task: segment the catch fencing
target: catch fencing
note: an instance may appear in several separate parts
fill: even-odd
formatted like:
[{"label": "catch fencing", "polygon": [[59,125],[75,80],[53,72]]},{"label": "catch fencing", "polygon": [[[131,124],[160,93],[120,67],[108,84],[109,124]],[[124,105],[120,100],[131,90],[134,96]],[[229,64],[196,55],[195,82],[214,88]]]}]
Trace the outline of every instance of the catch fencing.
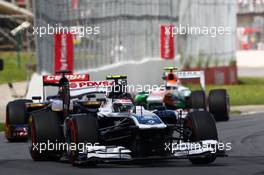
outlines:
[{"label": "catch fencing", "polygon": [[[226,35],[213,37],[202,35],[178,35],[174,36],[175,46],[175,53],[179,56],[181,65],[186,67],[226,65],[235,60],[236,42],[236,16],[237,0],[56,0],[35,0],[33,6],[35,18],[35,22],[34,26],[60,25],[65,26],[99,27],[100,33],[95,35],[76,36],[74,40],[74,69],[80,71],[126,61],[139,61],[145,58],[152,59],[160,58],[160,25],[165,24],[173,24],[174,26],[185,25],[196,26],[200,27],[205,26],[227,26],[231,27],[231,35]],[[53,72],[54,56],[54,35],[45,35],[44,37],[36,36],[36,48],[38,60],[38,72]]]}]

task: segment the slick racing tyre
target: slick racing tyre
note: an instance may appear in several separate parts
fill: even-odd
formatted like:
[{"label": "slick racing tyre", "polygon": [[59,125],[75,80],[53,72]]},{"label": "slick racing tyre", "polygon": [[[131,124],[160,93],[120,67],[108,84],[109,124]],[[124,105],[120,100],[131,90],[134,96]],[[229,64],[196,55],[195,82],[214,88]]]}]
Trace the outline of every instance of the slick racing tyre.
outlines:
[{"label": "slick racing tyre", "polygon": [[201,109],[206,110],[206,97],[205,92],[201,90],[196,90],[198,91],[192,91],[191,96],[191,105],[193,109]]},{"label": "slick racing tyre", "polygon": [[216,90],[212,90],[209,92],[209,96],[208,100],[209,104],[209,109],[210,113],[212,113],[216,121],[228,121],[229,119],[230,106],[229,101],[229,97],[226,90],[222,89],[218,89]]},{"label": "slick racing tyre", "polygon": [[[217,130],[213,116],[208,112],[206,111],[196,111],[189,113],[189,114],[186,119],[185,125],[185,129],[186,128],[190,129],[191,133],[191,135],[185,140],[189,140],[191,142],[198,142],[204,140],[218,140],[218,135]],[[212,154],[205,157],[192,158],[188,159],[194,164],[208,164],[214,162],[216,158],[216,156]]]},{"label": "slick racing tyre", "polygon": [[[87,114],[79,114],[71,116],[71,120],[70,118],[67,125],[68,126],[67,137],[67,141],[71,142],[69,143],[71,144],[75,144],[77,148],[76,150],[70,150],[69,157],[70,157],[70,161],[74,167],[75,166],[82,165],[82,159],[80,158],[80,154],[86,149],[82,146],[88,145],[94,145],[94,144],[99,142],[99,129],[97,120],[96,113],[89,113]],[[84,158],[83,162],[87,163],[86,160],[87,155],[85,155]],[[90,162],[89,161],[90,165],[94,165],[96,163],[94,162]],[[82,147],[83,151],[78,149]]]},{"label": "slick racing tyre", "polygon": [[[54,146],[59,144],[59,143],[63,143],[64,139],[63,138],[63,133],[62,131],[60,118],[58,114],[52,111],[44,110],[42,111],[33,113],[29,120],[29,139],[28,137],[30,155],[34,161],[40,161],[44,160],[51,161],[56,161],[60,159],[62,154],[62,150],[58,149]],[[49,146],[49,145],[53,145],[53,146]]]},{"label": "slick racing tyre", "polygon": [[16,125],[27,125],[28,123],[28,113],[27,113],[25,104],[28,103],[32,102],[32,100],[20,99],[21,100],[17,100],[9,102],[6,107],[6,133],[5,133],[7,140],[11,142],[18,141],[19,141],[19,138],[16,138],[12,136],[13,134],[12,135],[11,125],[15,126]]}]

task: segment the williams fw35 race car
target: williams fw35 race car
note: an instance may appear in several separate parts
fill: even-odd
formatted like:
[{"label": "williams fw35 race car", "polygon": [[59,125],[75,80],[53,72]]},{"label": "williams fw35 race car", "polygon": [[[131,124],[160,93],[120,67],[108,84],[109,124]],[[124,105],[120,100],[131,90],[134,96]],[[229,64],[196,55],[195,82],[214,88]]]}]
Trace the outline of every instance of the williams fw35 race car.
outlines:
[{"label": "williams fw35 race car", "polygon": [[[205,77],[203,71],[177,71],[177,68],[173,67],[165,67],[163,76],[164,84],[158,89],[154,90],[151,92],[141,92],[135,96],[135,103],[144,105],[148,110],[154,110],[164,105],[168,109],[174,110],[177,109],[197,109],[208,110],[214,117],[216,121],[228,121],[229,119],[230,106],[229,103],[229,95],[225,89],[218,89],[210,90],[208,97],[206,97],[205,88]],[[199,79],[202,90],[196,90],[192,91],[187,87],[182,85],[181,80],[187,80],[190,79]]]},{"label": "williams fw35 race car", "polygon": [[[152,112],[144,109],[144,107],[134,105],[129,94],[121,92],[123,90],[116,91],[116,86],[125,86],[121,82],[126,82],[126,76],[109,76],[108,80],[100,81],[80,81],[77,79],[67,79],[64,74],[59,81],[52,81],[49,85],[58,86],[58,95],[50,96],[44,102],[34,103],[28,103],[27,108],[29,111],[29,148],[32,159],[36,161],[43,160],[53,160],[67,159],[74,165],[80,165],[95,164],[103,162],[139,161],[166,159],[179,159],[185,158],[190,160],[194,164],[206,164],[214,162],[216,157],[225,156],[224,150],[220,150],[218,146],[218,136],[215,122],[212,115],[206,111],[195,110],[184,113],[180,110],[176,111],[161,109]],[[44,85],[48,85],[47,81],[44,77]],[[53,75],[48,78],[54,78]],[[59,146],[63,145],[63,149]],[[37,109],[31,110],[36,107]]]}]

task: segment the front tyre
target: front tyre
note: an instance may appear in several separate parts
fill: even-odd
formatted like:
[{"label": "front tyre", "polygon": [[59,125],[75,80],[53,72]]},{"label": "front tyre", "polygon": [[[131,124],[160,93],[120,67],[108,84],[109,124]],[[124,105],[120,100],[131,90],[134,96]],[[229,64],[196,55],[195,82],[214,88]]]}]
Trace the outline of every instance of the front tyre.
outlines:
[{"label": "front tyre", "polygon": [[[76,145],[76,150],[70,150],[69,155],[70,162],[71,162],[73,166],[81,165],[86,159],[87,155],[81,155],[84,151],[86,145],[94,145],[94,144],[99,142],[99,132],[98,128],[97,115],[93,113],[89,113],[87,114],[81,114],[70,116],[71,117],[68,121],[67,141],[68,143]],[[82,150],[81,151],[80,146],[82,146]]]},{"label": "front tyre", "polygon": [[[29,137],[28,139],[30,155],[34,161],[41,161],[45,160],[52,161],[56,161],[60,159],[62,154],[62,150],[58,150],[55,146],[55,144],[62,143],[64,139],[63,140],[63,135],[62,131],[60,118],[58,114],[54,112],[50,111],[42,111],[34,113],[33,113],[29,120]],[[49,143],[54,146],[48,147]],[[44,150],[39,150],[42,149]]]},{"label": "front tyre", "polygon": [[[204,140],[218,140],[218,135],[217,130],[213,116],[208,112],[206,111],[196,111],[189,113],[189,114],[186,119],[185,124],[185,128],[187,128],[191,131],[191,135],[186,139],[192,142],[198,142]],[[204,157],[192,158],[188,159],[194,164],[207,164],[211,163],[215,161],[216,157],[215,155],[211,154],[211,155]]]}]

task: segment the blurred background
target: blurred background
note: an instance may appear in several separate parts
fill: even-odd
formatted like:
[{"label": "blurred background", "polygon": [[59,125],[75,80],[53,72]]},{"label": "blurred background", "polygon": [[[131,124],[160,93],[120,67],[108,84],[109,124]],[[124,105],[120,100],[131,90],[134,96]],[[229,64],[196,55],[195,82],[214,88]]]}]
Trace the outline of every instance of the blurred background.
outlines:
[{"label": "blurred background", "polygon": [[[54,36],[50,35],[34,38],[28,30],[17,33],[18,36],[11,36],[10,31],[20,24],[25,21],[30,21],[33,26],[43,26],[60,24],[64,26],[100,26],[100,34],[95,36],[80,37],[76,36],[74,39],[74,67],[76,71],[96,68],[115,63],[117,59],[113,58],[117,49],[122,47],[121,61],[139,61],[147,58],[152,59],[160,58],[160,25],[165,24],[172,24],[176,26],[180,24],[200,27],[205,26],[230,26],[232,30],[232,35],[217,36],[213,38],[203,35],[178,35],[174,38],[175,42],[174,46],[175,56],[173,59],[179,59],[179,66],[188,67],[203,67],[224,66],[232,64],[235,60],[236,50],[240,48],[240,44],[236,44],[237,36],[237,23],[239,16],[238,8],[241,5],[235,0],[149,0],[61,0],[57,1],[47,0],[22,0],[18,1],[9,1],[11,5],[25,11],[9,12],[12,14],[2,14],[7,17],[3,20],[3,34],[1,45],[2,50],[13,50],[17,49],[16,43],[20,41],[19,50],[30,51],[36,50],[36,54],[38,62],[37,68],[39,72],[52,72],[54,60]],[[249,17],[245,13],[251,13],[251,7],[245,12],[245,4],[243,4],[243,11],[240,12],[246,17],[242,17],[240,30],[250,28],[254,31],[246,35],[258,35],[262,32],[256,33],[258,27],[253,27],[255,19],[254,15],[248,15],[253,19],[251,23],[245,20]],[[243,48],[250,49],[256,48],[260,40],[256,40],[252,43],[250,38],[248,42],[243,38]],[[251,48],[244,46],[245,45],[252,45]],[[243,35],[242,37],[252,37]]]},{"label": "blurred background", "polygon": [[[40,72],[45,72],[52,73],[54,61],[54,35],[45,35],[45,37],[37,37],[32,34],[32,26],[62,25],[65,26],[96,26],[100,27],[100,34],[83,37],[74,36],[74,71],[85,71],[101,67],[121,61],[140,61],[146,59],[160,59],[160,26],[172,24],[177,27],[180,24],[200,27],[205,26],[227,26],[232,28],[232,35],[224,35],[213,37],[209,37],[205,35],[176,35],[174,38],[174,60],[177,60],[177,66],[185,68],[201,68],[225,66],[233,65],[237,62],[236,58],[237,54],[241,57],[245,55],[242,51],[248,51],[255,50],[260,51],[264,49],[263,43],[264,17],[263,19],[264,5],[263,0],[160,0],[61,0],[57,1],[47,0],[0,0],[0,7],[1,23],[0,34],[0,51],[10,51],[21,52],[33,53],[36,59],[38,64],[29,66]],[[30,22],[26,30],[20,30],[14,33],[10,32],[25,22]],[[236,82],[236,78],[233,74],[234,81],[227,81],[215,80],[215,82],[209,82],[219,84]],[[238,60],[238,66],[248,66],[248,61],[242,61]],[[257,57],[259,52],[254,52],[250,53]],[[117,60],[115,57],[121,57]],[[256,65],[261,65],[255,62]]]}]

